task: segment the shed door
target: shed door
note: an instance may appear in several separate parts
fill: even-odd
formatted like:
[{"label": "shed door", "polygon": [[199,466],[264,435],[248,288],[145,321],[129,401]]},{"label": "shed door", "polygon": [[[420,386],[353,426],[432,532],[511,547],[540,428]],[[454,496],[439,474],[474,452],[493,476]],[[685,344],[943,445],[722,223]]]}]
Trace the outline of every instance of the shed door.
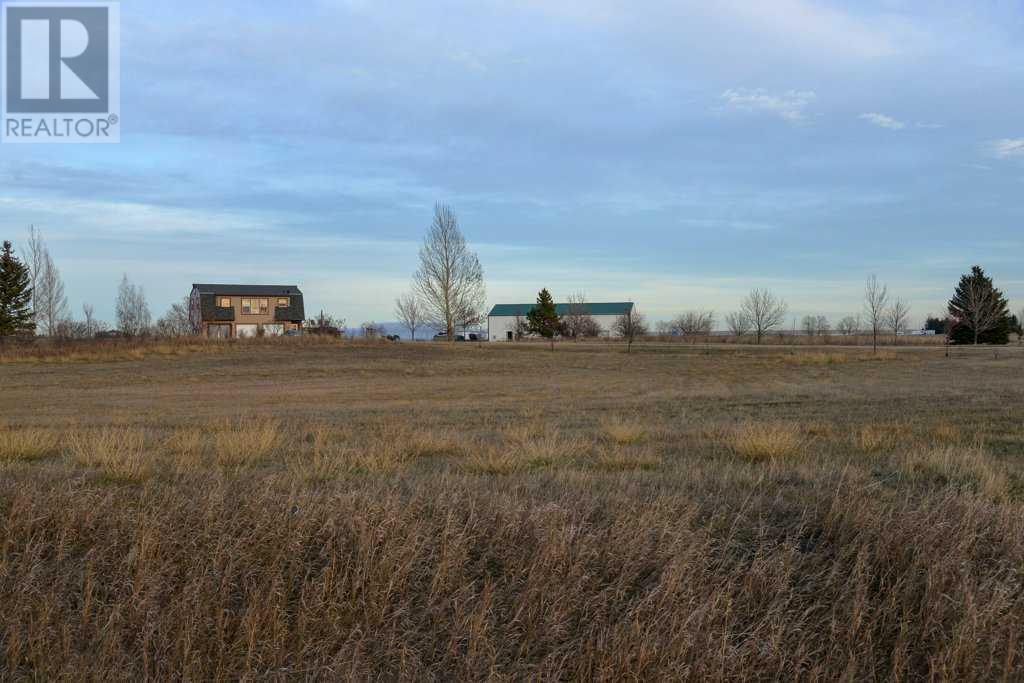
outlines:
[{"label": "shed door", "polygon": [[238,324],[236,327],[236,334],[238,338],[256,337],[258,326],[255,324]]},{"label": "shed door", "polygon": [[264,324],[262,327],[265,336],[279,336],[283,334],[284,330],[283,324]]}]

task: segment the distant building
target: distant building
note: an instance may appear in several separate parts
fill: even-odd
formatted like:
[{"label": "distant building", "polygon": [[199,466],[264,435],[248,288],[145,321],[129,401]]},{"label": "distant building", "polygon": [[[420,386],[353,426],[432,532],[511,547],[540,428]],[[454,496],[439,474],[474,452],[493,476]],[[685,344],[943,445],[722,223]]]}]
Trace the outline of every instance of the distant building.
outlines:
[{"label": "distant building", "polygon": [[[536,304],[497,304],[491,310],[488,316],[488,338],[492,341],[515,341],[517,328],[525,323],[527,314]],[[556,315],[564,316],[570,313],[571,306],[580,308],[582,312],[590,315],[600,328],[602,336],[616,336],[613,330],[616,319],[634,310],[634,302],[599,302],[595,303],[576,304],[560,303],[556,304]]]},{"label": "distant building", "polygon": [[296,285],[264,285],[194,284],[190,297],[190,319],[195,330],[199,335],[216,338],[251,337],[262,335],[272,336],[281,335],[290,330],[301,329],[304,318],[304,305],[302,293]]}]

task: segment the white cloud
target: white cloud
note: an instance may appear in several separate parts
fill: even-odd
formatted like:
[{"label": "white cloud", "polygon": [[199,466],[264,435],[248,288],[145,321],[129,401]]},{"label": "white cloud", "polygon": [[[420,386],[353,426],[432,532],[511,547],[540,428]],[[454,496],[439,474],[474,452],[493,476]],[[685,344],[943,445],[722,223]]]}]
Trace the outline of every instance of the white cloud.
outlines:
[{"label": "white cloud", "polygon": [[813,91],[805,91],[791,90],[779,93],[772,93],[762,89],[735,88],[727,90],[720,97],[730,106],[740,110],[765,112],[778,116],[787,122],[796,124],[803,123],[806,119],[805,109],[818,97]]},{"label": "white cloud", "polygon": [[996,158],[1011,158],[1024,157],[1024,138],[1005,138],[989,142],[989,150]]},{"label": "white cloud", "polygon": [[893,130],[902,130],[906,128],[906,124],[892,117],[879,113],[864,113],[859,116],[860,119],[868,122],[876,126]]}]

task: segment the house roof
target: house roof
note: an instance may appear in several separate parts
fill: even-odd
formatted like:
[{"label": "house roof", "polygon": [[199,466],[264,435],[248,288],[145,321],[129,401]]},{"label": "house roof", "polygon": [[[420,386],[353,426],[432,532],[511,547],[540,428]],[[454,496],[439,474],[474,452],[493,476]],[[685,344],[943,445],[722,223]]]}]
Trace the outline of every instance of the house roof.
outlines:
[{"label": "house roof", "polygon": [[[611,316],[619,316],[629,313],[634,306],[633,302],[590,302],[580,305],[585,313],[592,315]],[[536,304],[528,303],[526,304],[497,304],[490,310],[489,317],[503,317],[526,316]],[[556,315],[562,316],[569,313],[571,304],[565,303],[555,303]]]},{"label": "house roof", "polygon": [[202,294],[253,296],[269,296],[302,295],[300,289],[295,285],[264,285],[242,284],[193,284],[193,288],[198,290]]}]

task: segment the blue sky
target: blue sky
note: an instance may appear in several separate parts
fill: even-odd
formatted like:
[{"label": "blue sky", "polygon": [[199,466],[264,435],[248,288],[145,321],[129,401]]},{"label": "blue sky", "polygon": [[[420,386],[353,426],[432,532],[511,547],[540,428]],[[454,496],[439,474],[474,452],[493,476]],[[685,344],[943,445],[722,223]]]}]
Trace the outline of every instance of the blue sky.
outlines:
[{"label": "blue sky", "polygon": [[392,319],[393,298],[406,290],[435,201],[451,203],[486,270],[489,303],[529,300],[545,285],[559,298],[582,289],[590,300],[633,300],[654,320],[693,308],[732,311],[750,287],[769,287],[788,300],[793,316],[815,312],[835,318],[859,311],[864,279],[872,272],[911,303],[914,322],[941,309],[960,273],[980,262],[1019,308],[1024,302],[1024,202],[1024,10],[1019,2],[632,1],[314,2],[131,2],[122,4],[122,143],[115,145],[5,145],[0,148],[0,211],[4,236],[20,243],[30,222],[41,229],[64,276],[74,310],[87,300],[109,321],[122,272],[145,288],[156,316],[197,281],[299,283],[311,310],[326,308],[353,323]]}]

